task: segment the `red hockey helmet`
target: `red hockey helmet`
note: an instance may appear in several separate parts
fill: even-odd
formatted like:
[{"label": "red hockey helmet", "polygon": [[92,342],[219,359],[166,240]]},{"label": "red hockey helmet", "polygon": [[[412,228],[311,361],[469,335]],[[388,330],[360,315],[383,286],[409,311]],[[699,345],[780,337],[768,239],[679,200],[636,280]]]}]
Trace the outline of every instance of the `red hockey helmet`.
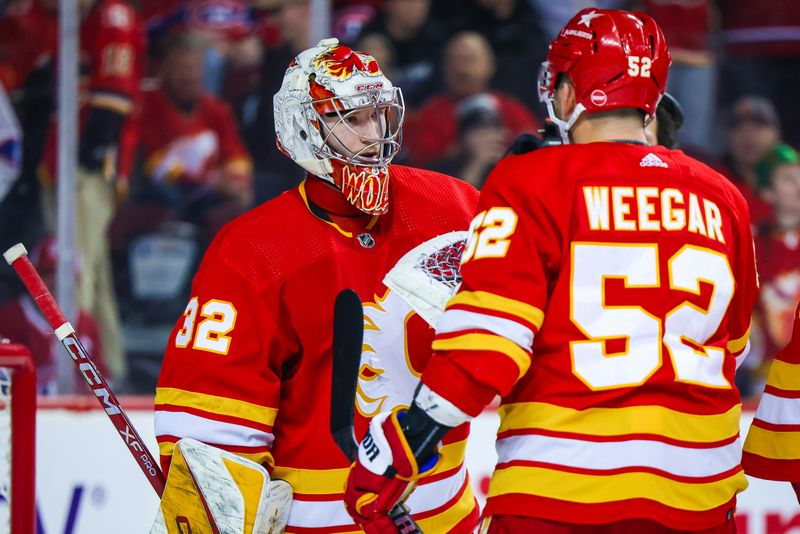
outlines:
[{"label": "red hockey helmet", "polygon": [[[566,143],[568,132],[584,111],[591,113],[626,108],[642,109],[650,121],[655,114],[658,103],[666,89],[667,75],[671,60],[663,34],[654,20],[646,14],[623,11],[588,8],[581,11],[567,23],[550,45],[547,60],[543,63],[539,78],[539,99],[547,105],[549,116],[558,126]],[[577,104],[571,116],[565,120],[554,116],[553,101],[560,74],[568,75],[575,87]]]}]

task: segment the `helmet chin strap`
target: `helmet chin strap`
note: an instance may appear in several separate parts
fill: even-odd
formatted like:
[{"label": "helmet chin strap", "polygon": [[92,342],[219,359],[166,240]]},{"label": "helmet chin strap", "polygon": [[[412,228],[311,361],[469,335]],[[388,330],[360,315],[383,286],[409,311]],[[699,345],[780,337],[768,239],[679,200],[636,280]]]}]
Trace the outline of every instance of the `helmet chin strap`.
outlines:
[{"label": "helmet chin strap", "polygon": [[548,97],[545,102],[549,116],[553,123],[557,125],[563,144],[570,144],[569,132],[582,113],[585,111],[585,107],[581,103],[577,103],[569,118],[565,121],[557,117],[553,106],[554,98]]}]

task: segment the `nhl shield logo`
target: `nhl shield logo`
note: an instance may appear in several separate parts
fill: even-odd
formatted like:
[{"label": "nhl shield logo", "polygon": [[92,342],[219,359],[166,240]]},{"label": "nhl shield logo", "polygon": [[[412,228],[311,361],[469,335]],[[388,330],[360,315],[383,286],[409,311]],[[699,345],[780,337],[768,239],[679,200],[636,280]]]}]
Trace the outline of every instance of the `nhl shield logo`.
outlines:
[{"label": "nhl shield logo", "polygon": [[362,233],[357,236],[357,238],[362,247],[366,248],[370,248],[374,247],[375,243],[374,238],[368,233]]}]

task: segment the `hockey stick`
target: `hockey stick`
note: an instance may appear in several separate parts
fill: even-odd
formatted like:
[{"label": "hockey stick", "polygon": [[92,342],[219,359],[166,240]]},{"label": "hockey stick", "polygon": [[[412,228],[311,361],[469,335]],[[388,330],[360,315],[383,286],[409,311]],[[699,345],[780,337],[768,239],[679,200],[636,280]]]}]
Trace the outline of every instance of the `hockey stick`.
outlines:
[{"label": "hockey stick", "polygon": [[27,249],[19,242],[7,250],[3,255],[8,264],[12,266],[60,341],[66,349],[80,373],[98,399],[98,401],[118,431],[129,450],[159,497],[164,493],[165,478],[156,461],[144,444],[142,439],[132,424],[105,380],[101,375],[78,338],[73,327],[69,322],[27,256]]},{"label": "hockey stick", "polygon": [[[358,444],[354,431],[355,397],[363,343],[363,308],[358,296],[352,289],[344,289],[337,296],[334,309],[332,378],[330,424],[333,439],[350,462],[357,458]],[[401,534],[423,534],[414,521],[407,506],[402,502],[398,502],[388,514]]]}]

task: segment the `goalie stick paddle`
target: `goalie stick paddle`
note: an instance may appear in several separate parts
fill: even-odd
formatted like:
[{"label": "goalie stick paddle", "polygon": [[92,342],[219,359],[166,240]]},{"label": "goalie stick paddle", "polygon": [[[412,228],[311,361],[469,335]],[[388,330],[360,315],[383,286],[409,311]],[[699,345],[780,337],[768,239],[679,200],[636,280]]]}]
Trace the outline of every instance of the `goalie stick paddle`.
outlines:
[{"label": "goalie stick paddle", "polygon": [[354,433],[354,412],[357,381],[363,342],[363,311],[361,302],[358,296],[353,290],[345,289],[338,294],[334,305],[333,348],[331,395],[330,428],[335,442],[351,463],[357,456],[358,443]]},{"label": "goalie stick paddle", "polygon": [[7,263],[13,267],[34,301],[69,354],[78,370],[95,395],[98,401],[118,431],[126,446],[160,498],[164,494],[165,478],[156,460],[145,446],[144,442],[126,415],[105,379],[101,375],[77,336],[75,331],[27,256],[27,249],[20,242],[3,253]]},{"label": "goalie stick paddle", "polygon": [[[363,343],[363,329],[364,321],[362,304],[357,294],[352,289],[344,289],[337,296],[334,307],[332,379],[331,386],[331,398],[330,427],[333,438],[339,448],[351,462],[357,458],[358,444],[354,431],[355,397]],[[398,532],[402,534],[423,534],[411,517],[409,509],[403,502],[399,502],[390,511],[389,516],[397,527]]]}]

